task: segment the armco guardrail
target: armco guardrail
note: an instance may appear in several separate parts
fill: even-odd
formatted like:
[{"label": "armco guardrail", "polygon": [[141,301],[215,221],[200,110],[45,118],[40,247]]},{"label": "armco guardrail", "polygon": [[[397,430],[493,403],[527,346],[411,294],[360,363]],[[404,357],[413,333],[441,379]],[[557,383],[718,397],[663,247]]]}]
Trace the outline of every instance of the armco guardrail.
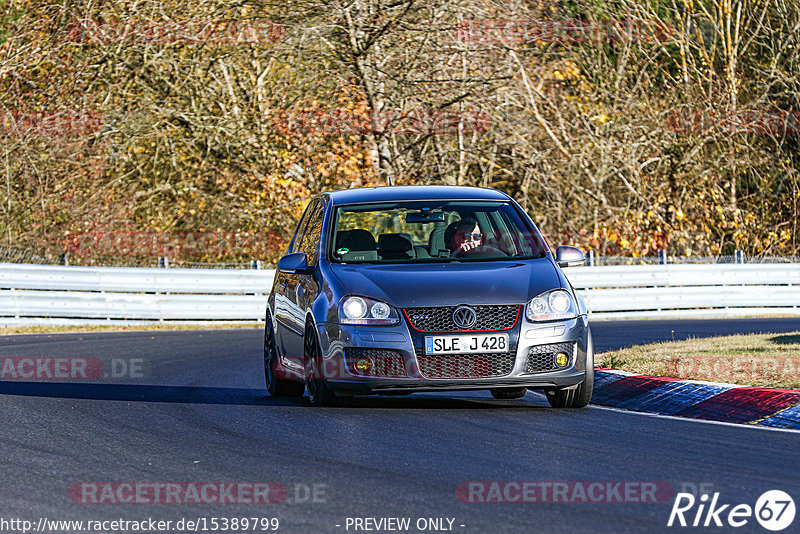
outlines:
[{"label": "armco guardrail", "polygon": [[[274,277],[274,270],[161,269],[73,267],[14,264],[0,264],[0,324],[114,323],[120,321],[181,321],[194,322],[217,321],[263,321],[266,299]],[[694,264],[686,265],[609,266],[568,268],[564,272],[586,301],[593,319],[724,316],[778,314],[800,315],[800,264]]]},{"label": "armco guardrail", "polygon": [[766,315],[764,314],[800,315],[800,264],[706,264],[582,267],[564,269],[566,275],[585,300],[593,318],[643,318]]},{"label": "armco guardrail", "polygon": [[0,264],[0,324],[55,323],[133,320],[146,321],[264,321],[266,297],[272,286],[274,271],[268,270],[159,269],[50,266],[19,264]]}]

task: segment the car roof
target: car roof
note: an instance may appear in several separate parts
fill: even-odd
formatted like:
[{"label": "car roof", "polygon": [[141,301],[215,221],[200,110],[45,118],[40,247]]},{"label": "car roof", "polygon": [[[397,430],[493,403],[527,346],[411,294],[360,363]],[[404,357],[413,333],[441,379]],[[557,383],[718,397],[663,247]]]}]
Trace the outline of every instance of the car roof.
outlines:
[{"label": "car roof", "polygon": [[349,189],[325,193],[335,205],[391,201],[432,200],[509,200],[509,196],[497,190],[486,188],[459,186],[385,186]]}]

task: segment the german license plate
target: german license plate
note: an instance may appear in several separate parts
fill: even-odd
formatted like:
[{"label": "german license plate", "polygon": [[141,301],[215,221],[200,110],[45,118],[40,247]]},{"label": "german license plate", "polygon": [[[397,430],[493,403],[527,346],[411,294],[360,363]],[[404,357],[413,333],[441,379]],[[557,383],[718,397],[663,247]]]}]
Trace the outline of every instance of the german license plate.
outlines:
[{"label": "german license plate", "polygon": [[508,352],[509,348],[508,339],[508,334],[478,334],[474,335],[444,336],[425,336],[425,355],[438,354],[490,353],[501,353]]}]

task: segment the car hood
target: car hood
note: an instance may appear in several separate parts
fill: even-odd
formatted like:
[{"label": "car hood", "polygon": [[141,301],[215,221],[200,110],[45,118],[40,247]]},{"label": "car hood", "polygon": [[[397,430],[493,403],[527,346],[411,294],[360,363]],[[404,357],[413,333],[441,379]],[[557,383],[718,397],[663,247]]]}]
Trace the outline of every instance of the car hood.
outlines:
[{"label": "car hood", "polygon": [[348,293],[378,299],[398,307],[417,307],[464,304],[523,304],[544,291],[563,287],[555,266],[549,258],[519,261],[371,265],[331,264],[331,269],[342,282]]}]

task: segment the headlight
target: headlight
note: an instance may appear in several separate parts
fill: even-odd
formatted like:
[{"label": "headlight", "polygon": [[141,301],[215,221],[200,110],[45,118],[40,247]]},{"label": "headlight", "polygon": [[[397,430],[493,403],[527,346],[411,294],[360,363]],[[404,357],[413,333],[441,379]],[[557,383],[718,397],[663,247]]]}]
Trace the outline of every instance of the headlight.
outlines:
[{"label": "headlight", "polygon": [[399,316],[396,310],[386,303],[363,297],[353,296],[349,296],[344,298],[340,301],[339,308],[339,322],[343,324],[370,325],[392,325],[399,323]]},{"label": "headlight", "polygon": [[530,321],[545,321],[561,319],[570,319],[577,316],[577,307],[571,294],[567,290],[558,289],[546,292],[532,299],[525,307],[526,318]]},{"label": "headlight", "polygon": [[372,317],[379,319],[387,319],[391,316],[391,311],[390,307],[386,304],[382,302],[378,302],[373,304],[370,309]]},{"label": "headlight", "polygon": [[365,300],[359,297],[350,297],[343,301],[342,308],[342,314],[345,318],[353,320],[364,318],[367,314],[368,309]]}]

